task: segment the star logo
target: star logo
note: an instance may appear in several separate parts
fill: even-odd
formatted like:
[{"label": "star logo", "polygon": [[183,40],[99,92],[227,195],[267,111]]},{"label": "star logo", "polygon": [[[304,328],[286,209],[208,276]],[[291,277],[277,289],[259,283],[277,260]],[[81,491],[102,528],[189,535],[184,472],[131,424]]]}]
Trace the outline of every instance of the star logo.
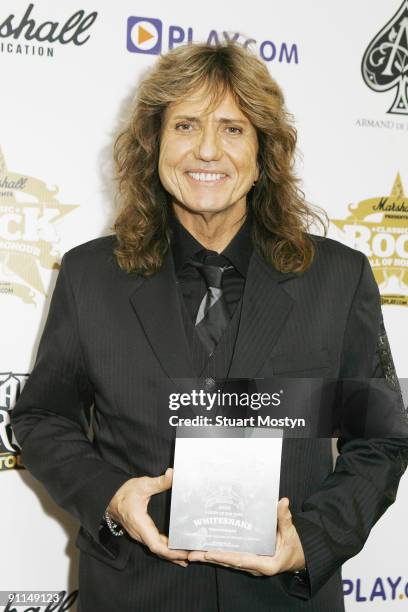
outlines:
[{"label": "star logo", "polygon": [[0,293],[4,296],[17,296],[26,303],[36,304],[36,298],[38,294],[46,296],[41,269],[59,269],[58,260],[60,256],[57,246],[59,239],[57,231],[57,224],[66,215],[74,210],[79,205],[61,203],[57,197],[59,189],[55,186],[49,188],[45,182],[37,178],[8,170],[4,157],[0,148]]},{"label": "star logo", "polygon": [[339,219],[332,219],[331,223],[340,231],[340,238],[344,242],[366,254],[369,259],[377,282],[379,287],[383,304],[408,305],[408,235],[406,230],[408,217],[408,199],[405,195],[400,175],[398,173],[391,191],[390,195],[370,198],[348,206],[349,215],[343,220]]}]

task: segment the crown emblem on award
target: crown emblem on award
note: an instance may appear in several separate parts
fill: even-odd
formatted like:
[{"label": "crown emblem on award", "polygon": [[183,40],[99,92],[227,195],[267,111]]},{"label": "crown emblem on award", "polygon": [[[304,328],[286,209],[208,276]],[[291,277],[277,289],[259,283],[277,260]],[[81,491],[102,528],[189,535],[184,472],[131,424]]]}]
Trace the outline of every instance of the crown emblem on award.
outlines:
[{"label": "crown emblem on award", "polygon": [[243,501],[242,498],[233,486],[229,485],[220,485],[208,493],[205,503],[205,509],[207,510],[211,508],[217,507],[221,505],[227,505],[233,507],[237,509],[242,509],[243,505]]}]

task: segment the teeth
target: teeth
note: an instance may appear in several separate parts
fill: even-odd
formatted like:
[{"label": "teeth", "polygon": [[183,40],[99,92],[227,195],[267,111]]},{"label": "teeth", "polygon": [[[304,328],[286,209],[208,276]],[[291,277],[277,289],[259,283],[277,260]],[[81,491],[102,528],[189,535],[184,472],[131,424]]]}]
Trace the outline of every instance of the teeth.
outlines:
[{"label": "teeth", "polygon": [[211,181],[218,180],[225,177],[227,175],[220,173],[204,173],[188,172],[188,174],[196,180],[201,181]]}]

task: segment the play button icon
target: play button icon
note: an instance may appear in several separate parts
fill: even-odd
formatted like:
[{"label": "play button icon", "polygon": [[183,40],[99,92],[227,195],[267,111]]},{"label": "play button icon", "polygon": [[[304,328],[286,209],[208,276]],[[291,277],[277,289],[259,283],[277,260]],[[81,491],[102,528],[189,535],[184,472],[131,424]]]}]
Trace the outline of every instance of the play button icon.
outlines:
[{"label": "play button icon", "polygon": [[139,23],[138,32],[138,45],[140,45],[153,38],[154,38],[154,34],[153,34],[147,30],[142,26]]},{"label": "play button icon", "polygon": [[158,54],[161,52],[162,40],[162,21],[155,19],[140,17],[129,17],[127,24],[127,48],[129,52],[137,53]]}]

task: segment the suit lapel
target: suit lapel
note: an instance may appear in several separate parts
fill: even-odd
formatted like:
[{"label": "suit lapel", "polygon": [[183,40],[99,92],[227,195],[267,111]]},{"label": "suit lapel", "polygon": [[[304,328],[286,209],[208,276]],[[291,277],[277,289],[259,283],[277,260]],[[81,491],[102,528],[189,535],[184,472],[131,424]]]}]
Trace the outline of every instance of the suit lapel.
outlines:
[{"label": "suit lapel", "polygon": [[[172,379],[195,378],[195,374],[192,362],[191,355],[186,336],[182,315],[172,254],[170,250],[166,255],[163,265],[155,275],[146,279],[139,277],[136,288],[130,296],[130,300],[150,344],[155,354],[167,375]],[[175,381],[179,388],[181,381]]]},{"label": "suit lapel", "polygon": [[[293,306],[293,298],[281,287],[282,283],[296,275],[281,273],[267,263],[254,251],[251,257],[244,291],[241,315],[234,353],[228,375],[229,378],[250,378],[254,377],[270,354],[287,320]],[[131,303],[152,348],[167,375],[173,379],[193,379],[197,377],[194,367],[185,331],[172,255],[170,251],[166,254],[163,266],[154,276],[145,279],[140,277],[136,279],[136,286],[130,297]],[[177,387],[182,386],[182,380],[175,380]]]},{"label": "suit lapel", "polygon": [[293,298],[281,287],[281,283],[295,276],[295,274],[283,274],[264,261],[255,250],[251,257],[244,292],[241,316],[236,344],[229,374],[229,378],[250,378],[254,377],[270,354],[288,318],[293,306]]}]

